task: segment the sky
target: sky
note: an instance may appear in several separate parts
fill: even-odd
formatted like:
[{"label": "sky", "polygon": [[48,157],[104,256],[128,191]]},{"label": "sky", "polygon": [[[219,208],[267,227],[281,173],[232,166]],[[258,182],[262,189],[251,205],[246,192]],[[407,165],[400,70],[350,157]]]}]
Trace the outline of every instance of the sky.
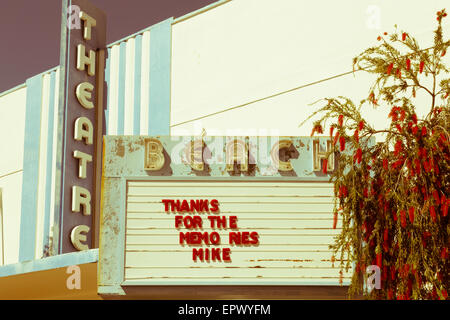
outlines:
[{"label": "sky", "polygon": [[[0,93],[23,83],[30,77],[59,65],[60,28],[61,20],[61,6],[62,0],[40,0],[36,1],[24,0],[0,0],[0,37],[1,41],[0,58]],[[215,2],[215,0],[91,0],[91,2],[107,14],[107,42],[111,43],[170,17],[176,18]]]}]

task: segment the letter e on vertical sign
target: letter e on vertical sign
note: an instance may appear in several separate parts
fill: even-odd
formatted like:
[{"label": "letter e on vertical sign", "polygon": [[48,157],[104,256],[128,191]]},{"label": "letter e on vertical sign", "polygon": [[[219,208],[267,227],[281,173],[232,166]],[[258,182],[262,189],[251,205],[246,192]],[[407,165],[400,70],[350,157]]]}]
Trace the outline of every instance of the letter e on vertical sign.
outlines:
[{"label": "letter e on vertical sign", "polygon": [[102,139],[103,134],[102,119],[105,103],[105,81],[104,77],[106,53],[106,15],[91,4],[89,0],[65,0],[68,15],[74,15],[69,6],[80,8],[78,13],[81,28],[67,28],[67,19],[63,19],[61,42],[61,61],[60,104],[64,109],[59,114],[57,156],[62,168],[57,168],[56,185],[61,187],[56,191],[55,212],[55,223],[58,240],[57,252],[64,253],[90,249],[97,247],[97,238],[100,190]]}]

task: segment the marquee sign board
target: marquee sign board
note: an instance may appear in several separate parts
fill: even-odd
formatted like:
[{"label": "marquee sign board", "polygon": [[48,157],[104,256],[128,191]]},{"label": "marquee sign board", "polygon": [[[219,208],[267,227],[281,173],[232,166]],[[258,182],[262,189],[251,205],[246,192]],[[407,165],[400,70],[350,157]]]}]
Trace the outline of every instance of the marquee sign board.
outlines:
[{"label": "marquee sign board", "polygon": [[[104,142],[103,178],[98,291],[104,295],[122,295],[132,288],[155,286],[233,286],[310,285],[337,286],[350,283],[350,273],[339,273],[339,263],[328,247],[340,230],[340,221],[333,230],[333,186],[329,181],[329,174],[324,174],[322,167],[328,144],[328,138],[288,137],[186,137],[105,136]],[[333,170],[337,160],[333,154],[328,154],[328,169]]]},{"label": "marquee sign board", "polygon": [[101,175],[102,119],[104,104],[104,76],[106,37],[106,17],[104,13],[95,7],[88,0],[69,0],[63,2],[63,13],[61,51],[61,84],[60,103],[63,107],[59,115],[59,122],[58,133],[61,138],[58,144],[59,165],[57,171],[56,184],[60,186],[55,197],[56,234],[59,239],[56,250],[60,253],[65,253],[94,248],[94,218],[96,214],[98,198],[96,192],[100,180],[95,177]]}]

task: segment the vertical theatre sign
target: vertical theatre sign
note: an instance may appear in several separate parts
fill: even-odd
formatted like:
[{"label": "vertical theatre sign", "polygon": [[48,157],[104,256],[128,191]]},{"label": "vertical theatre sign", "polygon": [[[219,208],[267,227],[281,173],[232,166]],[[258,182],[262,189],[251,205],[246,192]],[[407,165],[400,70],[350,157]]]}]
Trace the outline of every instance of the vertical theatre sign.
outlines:
[{"label": "vertical theatre sign", "polygon": [[56,224],[59,234],[58,253],[64,253],[89,249],[96,246],[96,217],[98,213],[99,199],[97,189],[100,185],[98,177],[101,177],[102,123],[102,118],[104,102],[104,77],[106,34],[106,19],[104,13],[93,6],[86,0],[69,0],[67,4],[67,20],[63,22],[61,49],[61,66],[63,89],[60,102],[63,107],[60,116],[59,134],[63,138],[58,146],[61,157],[61,167],[57,179],[60,183],[60,201],[57,205]]}]

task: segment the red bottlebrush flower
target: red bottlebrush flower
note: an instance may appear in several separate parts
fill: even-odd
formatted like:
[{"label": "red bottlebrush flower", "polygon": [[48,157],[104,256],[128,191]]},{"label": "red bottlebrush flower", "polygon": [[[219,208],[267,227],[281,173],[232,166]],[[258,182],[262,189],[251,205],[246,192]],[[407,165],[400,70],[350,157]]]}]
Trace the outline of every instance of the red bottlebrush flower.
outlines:
[{"label": "red bottlebrush flower", "polygon": [[441,293],[445,301],[447,299],[448,295],[447,291],[444,289],[443,290],[442,288]]},{"label": "red bottlebrush flower", "polygon": [[399,140],[398,140],[395,145],[394,148],[394,153],[396,157],[400,152],[404,151],[403,150],[403,145],[401,141]]},{"label": "red bottlebrush flower", "polygon": [[400,133],[402,132],[402,128],[401,125],[397,124],[395,125],[397,129]]},{"label": "red bottlebrush flower", "polygon": [[412,128],[413,124],[410,120],[407,124],[409,132],[410,131],[412,131]]},{"label": "red bottlebrush flower", "polygon": [[398,120],[398,116],[397,114],[398,108],[395,106],[394,105],[390,112],[388,116],[389,117],[391,117],[394,122]]},{"label": "red bottlebrush flower", "polygon": [[386,170],[387,172],[388,168],[388,160],[387,159],[383,159],[383,166],[384,170]]},{"label": "red bottlebrush flower", "polygon": [[381,36],[378,36],[377,39],[379,41],[381,41],[382,37],[381,39]]},{"label": "red bottlebrush flower", "polygon": [[336,211],[334,212],[333,223],[333,229],[336,229],[337,225],[338,217],[338,212]]},{"label": "red bottlebrush flower", "polygon": [[328,159],[324,159],[323,162],[322,166],[322,170],[324,174],[328,174],[327,173]]},{"label": "red bottlebrush flower", "polygon": [[376,256],[377,262],[376,264],[380,267],[382,266],[382,253],[380,252],[379,254],[378,252]]},{"label": "red bottlebrush flower", "polygon": [[426,160],[424,162],[424,166],[426,173],[429,173],[430,172],[432,167],[431,166],[430,162]]},{"label": "red bottlebrush flower", "polygon": [[387,70],[388,71],[386,71],[388,75],[390,75],[393,68],[393,63],[392,63],[388,65]]},{"label": "red bottlebrush flower", "polygon": [[405,119],[406,115],[406,111],[403,109],[402,108],[400,115],[400,121],[403,121]]},{"label": "red bottlebrush flower", "polygon": [[343,120],[344,116],[342,114],[338,116],[338,123],[339,127],[342,127],[343,125]]},{"label": "red bottlebrush flower", "polygon": [[442,216],[445,217],[447,216],[448,212],[448,207],[450,200],[447,200],[441,207],[442,212]]},{"label": "red bottlebrush flower", "polygon": [[408,57],[408,59],[406,59],[406,70],[410,70],[411,65],[411,61]]},{"label": "red bottlebrush flower", "polygon": [[439,137],[439,141],[443,144],[445,145],[447,140],[445,137],[446,136],[442,133],[440,133]]},{"label": "red bottlebrush flower", "polygon": [[355,130],[354,135],[354,137],[357,143],[359,143],[359,131],[357,130]]},{"label": "red bottlebrush flower", "polygon": [[434,206],[430,206],[429,211],[430,211],[430,215],[434,223],[436,220],[436,215]]},{"label": "red bottlebrush flower", "polygon": [[358,125],[358,129],[361,131],[364,127],[364,123],[365,124],[364,120],[361,120]]},{"label": "red bottlebrush flower", "polygon": [[395,266],[391,266],[391,279],[392,281],[395,280],[396,273],[396,269]]},{"label": "red bottlebrush flower", "polygon": [[323,129],[321,125],[319,124],[318,123],[315,127],[317,133],[322,134],[323,134]]},{"label": "red bottlebrush flower", "polygon": [[406,214],[404,210],[400,210],[400,217],[401,225],[404,229],[406,226],[406,216],[405,216]]},{"label": "red bottlebrush flower", "polygon": [[427,134],[427,129],[424,125],[421,130],[422,136],[426,136]]},{"label": "red bottlebrush flower", "polygon": [[419,67],[419,72],[422,73],[424,68],[424,63],[425,65],[424,61],[421,61]]},{"label": "red bottlebrush flower", "polygon": [[362,152],[361,148],[358,148],[356,152],[356,159],[358,164],[361,163],[362,157]]},{"label": "red bottlebrush flower", "polygon": [[415,136],[417,134],[418,130],[418,126],[414,126],[413,128],[412,126],[412,132]]},{"label": "red bottlebrush flower", "polygon": [[441,56],[445,56],[446,52],[446,50],[443,50],[441,54]]},{"label": "red bottlebrush flower", "polygon": [[419,147],[419,151],[418,153],[420,158],[423,159],[427,158],[427,150],[425,148]]},{"label": "red bottlebrush flower", "polygon": [[384,242],[387,242],[388,240],[389,230],[387,229],[385,229],[383,234],[383,238]]},{"label": "red bottlebrush flower", "polygon": [[421,167],[420,160],[418,159],[416,159],[414,160],[415,164],[416,173],[419,174],[421,173]]},{"label": "red bottlebrush flower", "polygon": [[417,120],[417,115],[415,114],[414,113],[411,117],[415,125],[416,123],[417,125],[418,118]]},{"label": "red bottlebrush flower", "polygon": [[336,132],[336,133],[333,144],[336,145],[338,138],[339,140],[339,134],[340,136],[339,132]]},{"label": "red bottlebrush flower", "polygon": [[435,200],[438,205],[439,205],[440,201],[440,199],[439,194],[437,190],[433,190],[433,191],[432,193]]},{"label": "red bottlebrush flower", "polygon": [[315,125],[314,123],[313,131],[312,129],[311,136],[313,136],[316,131],[318,134],[322,134],[323,133],[323,129],[321,124],[320,123],[316,123]]},{"label": "red bottlebrush flower", "polygon": [[407,274],[408,274],[410,267],[410,265],[409,264],[405,264],[404,267],[404,273]]},{"label": "red bottlebrush flower", "polygon": [[388,292],[388,300],[393,300],[394,298],[394,296],[393,289],[389,289]]},{"label": "red bottlebrush flower", "polygon": [[345,144],[346,140],[345,142],[345,137],[340,137],[339,140],[340,146],[340,150],[341,152],[345,150]]},{"label": "red bottlebrush flower", "polygon": [[407,33],[403,32],[402,35],[402,41],[405,41],[407,36]]},{"label": "red bottlebrush flower", "polygon": [[334,136],[333,135],[334,128],[332,125],[330,128],[330,137]]},{"label": "red bottlebrush flower", "polygon": [[409,210],[409,218],[412,225],[414,221],[414,211],[415,211],[414,207],[410,207]]},{"label": "red bottlebrush flower", "polygon": [[348,190],[346,186],[345,185],[340,187],[341,193],[343,197],[347,197],[348,195]]},{"label": "red bottlebrush flower", "polygon": [[447,247],[443,247],[441,250],[441,255],[440,255],[442,259],[447,259],[448,257],[448,249]]}]

